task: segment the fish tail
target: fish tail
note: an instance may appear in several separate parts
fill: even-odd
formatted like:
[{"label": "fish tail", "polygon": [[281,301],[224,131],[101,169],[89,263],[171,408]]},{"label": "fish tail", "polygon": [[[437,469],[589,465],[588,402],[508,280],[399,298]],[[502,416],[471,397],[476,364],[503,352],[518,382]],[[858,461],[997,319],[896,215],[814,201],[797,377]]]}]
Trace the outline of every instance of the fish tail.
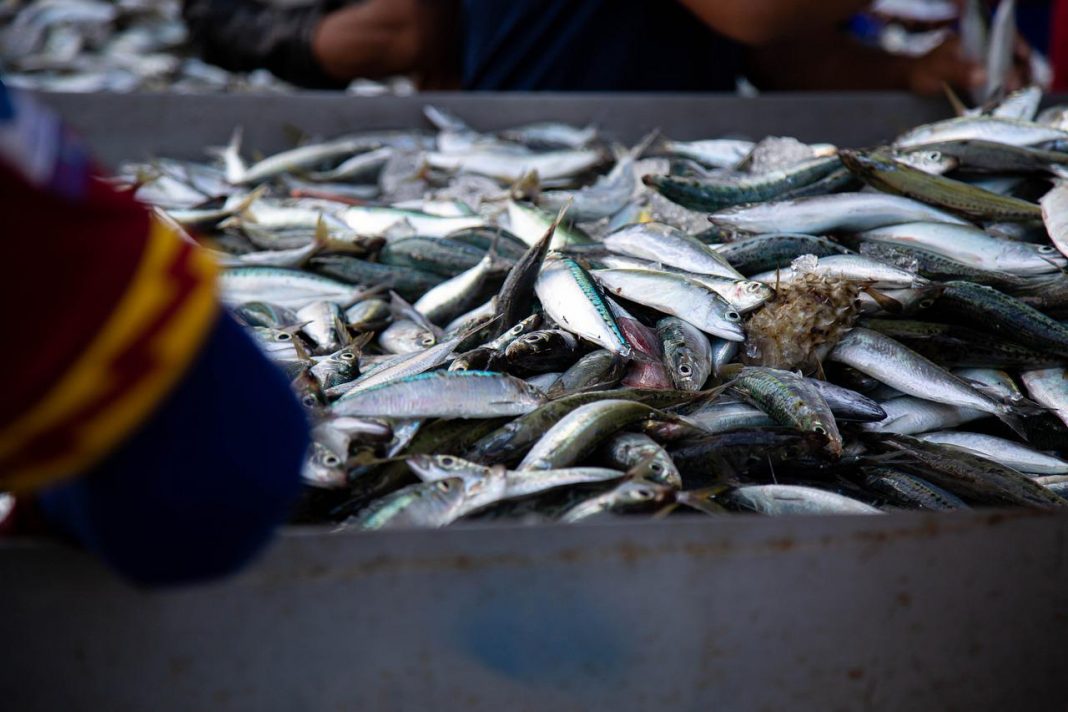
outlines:
[{"label": "fish tail", "polygon": [[996,417],[1004,423],[1025,441],[1029,441],[1028,435],[1023,423],[1023,419],[1014,407],[1010,405],[1000,404],[995,413]]}]

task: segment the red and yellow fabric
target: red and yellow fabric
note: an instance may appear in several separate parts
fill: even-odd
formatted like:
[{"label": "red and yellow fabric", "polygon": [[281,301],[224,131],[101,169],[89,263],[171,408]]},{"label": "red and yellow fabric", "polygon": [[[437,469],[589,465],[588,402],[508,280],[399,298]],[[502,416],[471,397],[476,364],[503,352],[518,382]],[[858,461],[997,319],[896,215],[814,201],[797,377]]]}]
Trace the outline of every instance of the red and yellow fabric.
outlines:
[{"label": "red and yellow fabric", "polygon": [[0,303],[4,310],[0,367],[0,490],[19,492],[35,489],[81,473],[112,451],[153,411],[188,367],[216,318],[215,266],[206,254],[183,240],[126,193],[117,192],[95,178],[88,165],[81,180],[66,173],[62,190],[46,190],[0,153],[0,210],[4,223],[0,269]]}]

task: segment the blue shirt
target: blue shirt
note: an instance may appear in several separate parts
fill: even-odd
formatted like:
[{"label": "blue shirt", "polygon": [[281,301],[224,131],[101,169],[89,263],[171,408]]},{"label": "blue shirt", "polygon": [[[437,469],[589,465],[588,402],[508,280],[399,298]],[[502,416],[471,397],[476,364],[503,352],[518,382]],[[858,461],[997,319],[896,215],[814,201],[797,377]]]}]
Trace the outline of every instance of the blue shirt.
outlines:
[{"label": "blue shirt", "polygon": [[638,91],[732,91],[741,69],[741,46],[714,32],[679,3],[668,0],[464,0],[463,85],[471,90]]}]

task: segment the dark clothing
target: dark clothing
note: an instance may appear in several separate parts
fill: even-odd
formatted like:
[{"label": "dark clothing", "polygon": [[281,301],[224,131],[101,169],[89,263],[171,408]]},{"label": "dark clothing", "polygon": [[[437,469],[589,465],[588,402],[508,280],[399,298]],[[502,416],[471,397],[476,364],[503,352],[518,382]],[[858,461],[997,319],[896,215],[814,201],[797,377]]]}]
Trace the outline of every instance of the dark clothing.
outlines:
[{"label": "dark clothing", "polygon": [[313,32],[323,15],[350,4],[344,0],[319,0],[311,5],[287,8],[275,7],[257,0],[184,0],[183,14],[193,43],[205,60],[232,71],[248,71],[259,68],[265,68],[286,81],[309,88],[328,89],[343,89],[348,82],[340,82],[325,73],[314,58],[311,48]]},{"label": "dark clothing", "polygon": [[[741,46],[714,32],[674,0],[462,0],[462,36],[463,88],[478,90],[633,91],[732,91],[742,67]],[[342,88],[346,85],[323,73],[311,51],[312,34],[321,17],[350,3],[341,0],[320,0],[309,7],[277,8],[255,0],[184,0],[184,13],[192,40],[207,61],[238,72],[261,67],[294,84],[311,88]]]},{"label": "dark clothing", "polygon": [[634,91],[731,91],[741,70],[741,47],[713,31],[676,1],[659,0],[464,0],[463,87],[476,90]]},{"label": "dark clothing", "polygon": [[277,524],[285,519],[300,489],[300,466],[308,441],[306,419],[282,372],[269,362],[231,317],[222,315],[183,379],[145,423],[120,448],[83,475],[38,493],[38,502],[45,519],[128,578],[147,585],[183,583],[216,577],[237,570],[266,544]]}]

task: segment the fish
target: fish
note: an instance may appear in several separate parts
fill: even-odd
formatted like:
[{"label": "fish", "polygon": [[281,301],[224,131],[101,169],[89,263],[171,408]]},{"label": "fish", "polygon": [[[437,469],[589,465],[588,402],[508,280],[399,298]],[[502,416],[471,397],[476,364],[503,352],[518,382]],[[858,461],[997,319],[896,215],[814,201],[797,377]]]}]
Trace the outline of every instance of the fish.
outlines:
[{"label": "fish", "polygon": [[342,527],[369,530],[418,527],[423,528],[436,528],[444,526],[455,519],[465,499],[464,482],[459,478],[450,478],[406,487],[373,502],[357,515],[347,520]]},{"label": "fish", "polygon": [[903,196],[943,209],[975,221],[1028,221],[1042,218],[1041,207],[1032,202],[991,192],[979,187],[943,176],[928,174],[877,152],[842,151],[842,160],[851,171],[870,185],[886,192]]},{"label": "fish", "polygon": [[977,269],[993,270],[1026,276],[1050,274],[1068,268],[1068,262],[1047,245],[1038,245],[999,239],[978,228],[940,223],[905,223],[862,232],[858,236],[861,240],[917,247],[963,263]]},{"label": "fish", "polygon": [[1035,507],[1057,507],[1068,506],[1068,501],[1058,496],[1016,470],[971,453],[961,448],[920,440],[909,436],[881,434],[865,437],[866,445],[875,452],[900,454],[903,458],[894,462],[896,467],[920,476],[968,501],[989,504],[1012,504]]},{"label": "fish", "polygon": [[517,469],[556,469],[569,466],[597,448],[604,438],[627,426],[659,415],[657,410],[639,402],[610,399],[606,399],[580,406],[563,417],[538,440],[520,463]]},{"label": "fish", "polygon": [[730,208],[713,212],[708,219],[715,226],[744,233],[764,234],[771,233],[798,232],[808,234],[822,234],[838,231],[856,232],[907,222],[940,222],[962,225],[969,224],[964,220],[949,213],[902,196],[889,195],[881,193],[841,193]]},{"label": "fish", "polygon": [[945,283],[945,287],[936,303],[936,307],[960,317],[972,326],[1000,335],[1009,340],[1061,357],[1068,358],[1068,327],[1037,310],[992,287],[957,280]]},{"label": "fish", "polygon": [[873,377],[905,394],[952,406],[970,408],[994,415],[1013,427],[1019,427],[1016,421],[1016,409],[1010,404],[1003,403],[978,390],[974,386],[883,334],[857,326],[849,332],[828,355],[829,359],[849,366]]},{"label": "fish", "polygon": [[697,391],[701,390],[712,372],[712,349],[708,339],[701,331],[684,320],[673,317],[666,317],[657,322],[657,333],[661,340],[665,362],[676,388],[685,391]]},{"label": "fish", "polygon": [[678,317],[685,317],[689,323],[708,334],[732,341],[743,341],[745,337],[741,314],[728,302],[706,286],[695,281],[669,273],[657,273],[640,270],[595,270],[592,274],[595,280],[609,293]]},{"label": "fish", "polygon": [[1068,183],[1060,182],[1049,191],[1040,200],[1042,218],[1053,246],[1059,251],[1062,256],[1068,257]]},{"label": "fish", "polygon": [[1038,451],[1009,439],[977,433],[958,431],[935,431],[916,436],[921,440],[961,448],[990,460],[1000,463],[1026,474],[1036,474],[1051,475],[1068,473],[1068,461]]},{"label": "fish", "polygon": [[726,502],[743,511],[750,511],[769,516],[832,514],[883,514],[880,510],[863,502],[829,491],[804,486],[768,484],[769,485],[747,485],[730,490],[723,498]]},{"label": "fish", "polygon": [[796,374],[778,369],[755,367],[742,367],[735,375],[731,375],[730,388],[778,422],[803,432],[813,433],[826,441],[827,450],[836,456],[842,454],[843,440],[830,407],[820,389]]},{"label": "fish", "polygon": [[966,116],[936,122],[918,127],[905,132],[893,142],[893,146],[900,149],[906,149],[938,142],[969,140],[982,140],[1017,146],[1034,146],[1068,139],[1068,132],[1052,127],[1031,122],[986,116]]},{"label": "fish", "polygon": [[1048,409],[1063,422],[1068,426],[1068,370],[1060,368],[1023,371],[1019,376],[1025,385],[1030,396],[1037,402]]},{"label": "fish", "polygon": [[643,223],[625,227],[606,236],[603,243],[608,250],[614,253],[651,261],[697,273],[739,280],[744,276],[729,264],[727,259],[695,238],[671,226],[658,223]]},{"label": "fish", "polygon": [[840,159],[836,156],[813,158],[788,168],[754,174],[732,174],[695,178],[679,177],[668,175],[647,175],[642,178],[643,183],[670,200],[691,210],[702,211],[713,211],[730,206],[772,200],[821,180],[841,167]]},{"label": "fish", "polygon": [[564,523],[576,523],[607,512],[617,513],[637,509],[654,509],[674,501],[675,489],[645,480],[635,479],[626,481],[607,493],[586,500],[563,513],[558,520]]},{"label": "fish", "polygon": [[905,508],[929,511],[948,511],[970,509],[969,505],[958,496],[917,476],[888,467],[880,466],[864,467],[864,486],[884,496],[891,504]]},{"label": "fish", "polygon": [[332,404],[331,411],[337,415],[368,417],[389,417],[399,414],[409,418],[486,418],[521,415],[530,412],[543,403],[544,395],[539,389],[517,378],[505,374],[477,371],[425,372],[362,389]]},{"label": "fish", "polygon": [[222,304],[283,374],[311,422],[313,440],[301,467],[304,492],[294,521],[352,529],[449,526],[466,521],[569,523],[604,515],[662,519],[693,509],[722,519],[753,511],[772,515],[944,511],[980,506],[1061,507],[1068,490],[1068,256],[1065,252],[1068,122],[1059,110],[1037,114],[1041,92],[1028,89],[861,149],[807,144],[788,136],[680,142],[649,135],[630,150],[610,143],[592,127],[549,122],[488,132],[441,108],[426,109],[433,130],[358,131],[308,140],[266,157],[242,155],[243,131],[201,160],[161,158],[122,165],[112,184],[127,187],[166,221],[218,260]]},{"label": "fish", "polygon": [[622,358],[630,358],[633,352],[610,311],[598,286],[586,271],[571,258],[550,255],[544,262],[536,281],[534,289],[547,315],[573,333],[602,347]]},{"label": "fish", "polygon": [[1006,89],[1006,85],[1012,65],[1017,39],[1016,10],[1016,0],[1001,0],[997,5],[992,22],[986,58],[986,85],[984,89],[984,99],[988,101],[1000,97]]}]

